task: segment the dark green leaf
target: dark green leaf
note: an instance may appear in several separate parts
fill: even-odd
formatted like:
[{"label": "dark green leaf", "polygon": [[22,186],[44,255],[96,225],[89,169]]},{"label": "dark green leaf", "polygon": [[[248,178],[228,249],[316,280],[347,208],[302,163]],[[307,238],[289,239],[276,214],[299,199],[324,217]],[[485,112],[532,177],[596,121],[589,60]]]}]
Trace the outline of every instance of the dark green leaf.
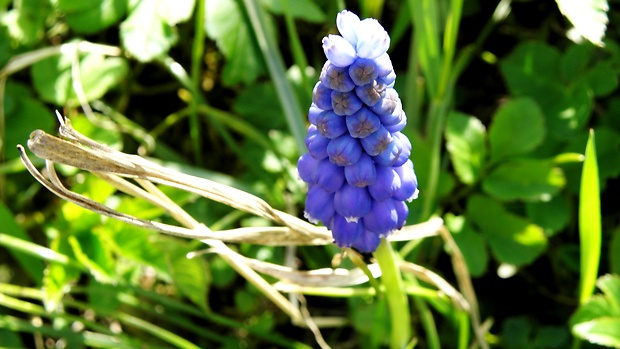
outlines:
[{"label": "dark green leaf", "polygon": [[120,34],[124,48],[133,56],[138,60],[142,62],[149,62],[156,58],[164,56],[177,41],[177,36],[173,29],[166,19],[161,14],[158,10],[158,6],[151,1],[141,0],[133,9],[128,17],[121,25],[120,30]]},{"label": "dark green leaf", "polygon": [[517,98],[509,101],[498,110],[494,117],[489,130],[489,136],[491,159],[495,161],[517,155],[525,154],[540,145],[544,139],[546,131],[544,123],[544,118],[540,109],[532,99],[528,98]]},{"label": "dark green leaf", "polygon": [[94,0],[86,1],[58,0],[57,7],[60,11],[64,12],[67,23],[71,29],[79,33],[91,34],[96,33],[116,23],[125,15],[128,5],[126,0]]},{"label": "dark green leaf", "polygon": [[[16,259],[20,267],[29,274],[30,279],[36,284],[40,286],[40,283],[43,275],[44,265],[40,259],[21,252],[9,249],[9,253]],[[31,241],[31,239],[23,228],[17,224],[12,213],[4,204],[0,202],[0,223],[0,234],[5,234],[26,241]]]},{"label": "dark green leaf", "polygon": [[520,44],[500,65],[501,70],[506,80],[509,90],[514,94],[518,96],[528,96],[532,97],[539,96],[543,98],[556,89],[549,87],[554,87],[561,89],[562,85],[559,68],[561,54],[557,49],[539,42],[526,42]]},{"label": "dark green leaf", "polygon": [[48,132],[52,132],[55,120],[53,112],[45,107],[40,101],[32,97],[30,90],[22,84],[8,82],[6,88],[5,102],[8,108],[6,110],[6,130],[11,132],[6,132],[4,141],[5,151],[5,157],[8,159],[15,158],[19,156],[16,146],[18,144],[26,145],[30,133],[36,129],[41,129]]},{"label": "dark green leaf", "polygon": [[447,118],[446,133],[447,149],[449,153],[456,173],[462,182],[466,184],[473,184],[478,178],[486,157],[486,130],[483,124],[475,117],[456,112],[452,112]]},{"label": "dark green leaf", "polygon": [[485,241],[482,236],[471,227],[464,216],[455,216],[449,213],[445,218],[445,222],[447,227],[464,257],[468,268],[471,275],[475,277],[483,275],[486,272],[488,263],[488,254]]},{"label": "dark green leaf", "polygon": [[309,0],[261,0],[261,3],[271,12],[280,15],[284,13],[285,6],[289,6],[291,15],[295,18],[299,18],[311,22],[321,22],[325,21],[325,14],[313,1]]},{"label": "dark green leaf", "polygon": [[526,209],[527,217],[534,223],[540,226],[544,229],[546,235],[549,236],[553,235],[563,230],[569,222],[570,216],[569,202],[565,196],[558,195],[553,197],[550,201],[542,202],[530,202],[526,203]]},{"label": "dark green leaf", "polygon": [[206,10],[205,29],[209,37],[216,41],[218,47],[227,59],[223,74],[223,83],[226,85],[233,85],[239,83],[248,83],[252,82],[265,70],[261,54],[253,39],[253,35],[250,27],[243,16],[243,12],[236,1],[232,0],[221,0],[219,1],[208,1],[206,4]]},{"label": "dark green leaf", "polygon": [[527,265],[535,260],[546,248],[547,240],[543,232],[542,228],[516,215],[505,210],[500,204],[489,198],[479,195],[475,195],[468,200],[467,207],[468,216],[486,237],[495,258],[501,262],[519,266]]},{"label": "dark green leaf", "polygon": [[528,159],[516,159],[499,164],[488,176],[484,178],[482,185],[485,192],[501,200],[510,201],[519,199],[529,201],[548,201],[562,189],[565,184],[565,179],[561,170],[555,166],[551,160]]},{"label": "dark green leaf", "polygon": [[169,239],[165,239],[169,241],[162,241],[166,246],[165,250],[167,251],[170,265],[170,271],[174,284],[184,296],[203,309],[207,309],[207,298],[210,281],[210,275],[203,259],[199,257],[189,259],[186,254],[191,251],[182,243],[175,242]]},{"label": "dark green leaf", "polygon": [[546,118],[546,124],[551,134],[561,139],[568,139],[577,135],[590,118],[593,106],[593,94],[587,83],[581,83],[573,86],[565,88],[562,92],[561,97],[548,104],[543,106],[543,108]]}]

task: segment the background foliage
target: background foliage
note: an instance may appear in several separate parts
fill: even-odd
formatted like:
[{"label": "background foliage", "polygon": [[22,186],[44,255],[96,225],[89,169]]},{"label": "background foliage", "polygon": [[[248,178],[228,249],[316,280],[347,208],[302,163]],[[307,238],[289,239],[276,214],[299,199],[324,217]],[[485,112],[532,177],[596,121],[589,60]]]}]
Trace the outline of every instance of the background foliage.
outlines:
[{"label": "background foliage", "polygon": [[[620,207],[617,198],[620,170],[620,98],[618,94],[620,56],[617,2],[612,2],[605,39],[600,42],[606,1],[472,1],[182,0],[94,0],[90,1],[0,0],[0,151],[0,197],[0,347],[124,347],[151,346],[210,347],[314,347],[314,336],[307,330],[290,325],[289,320],[215,254],[187,260],[186,254],[201,247],[197,242],[168,237],[98,216],[54,197],[26,174],[14,145],[25,143],[34,128],[56,133],[52,109],[61,108],[80,132],[117,149],[159,159],[166,165],[237,187],[262,197],[277,209],[300,215],[306,190],[296,176],[295,162],[303,150],[305,111],[311,102],[311,91],[324,60],[320,38],[334,30],[335,14],[345,8],[380,20],[393,39],[390,52],[398,77],[396,86],[410,121],[404,132],[413,142],[412,156],[420,184],[421,198],[411,204],[410,223],[423,222],[433,214],[441,216],[464,255],[478,295],[482,317],[491,326],[486,340],[497,348],[564,348],[582,338],[603,345],[620,347]],[[381,347],[389,329],[383,303],[370,297],[328,297],[308,297],[311,314],[343,316],[345,325],[322,330],[327,342],[336,347]],[[441,296],[416,296],[431,308],[416,303],[412,314],[420,347],[465,347],[468,334],[457,334],[459,318]],[[61,166],[68,188],[127,213],[166,222],[171,219],[163,211],[121,194],[103,180]],[[165,192],[198,219],[213,228],[267,225],[266,221],[169,188]],[[449,256],[437,237],[397,245],[401,256],[454,281]],[[298,248],[298,262],[302,268],[330,267],[336,246]],[[284,264],[284,249],[241,244],[236,247],[244,256]],[[430,313],[437,333],[419,323]],[[591,297],[596,277],[604,275],[596,284],[602,293]],[[572,41],[580,31],[588,40]],[[82,107],[87,100],[95,113]]]}]

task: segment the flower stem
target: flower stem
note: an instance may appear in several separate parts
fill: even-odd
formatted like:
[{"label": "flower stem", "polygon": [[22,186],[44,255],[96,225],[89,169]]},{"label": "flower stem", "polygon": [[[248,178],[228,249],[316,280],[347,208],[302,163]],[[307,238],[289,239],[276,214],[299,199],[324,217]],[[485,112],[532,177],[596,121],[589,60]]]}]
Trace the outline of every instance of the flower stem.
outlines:
[{"label": "flower stem", "polygon": [[382,271],[381,280],[385,289],[385,295],[387,300],[390,313],[391,325],[391,343],[390,347],[393,349],[401,349],[406,347],[411,339],[411,328],[410,313],[408,299],[404,291],[402,279],[400,271],[396,263],[395,254],[390,243],[386,239],[382,239],[381,243],[374,253],[374,256],[379,264]]}]

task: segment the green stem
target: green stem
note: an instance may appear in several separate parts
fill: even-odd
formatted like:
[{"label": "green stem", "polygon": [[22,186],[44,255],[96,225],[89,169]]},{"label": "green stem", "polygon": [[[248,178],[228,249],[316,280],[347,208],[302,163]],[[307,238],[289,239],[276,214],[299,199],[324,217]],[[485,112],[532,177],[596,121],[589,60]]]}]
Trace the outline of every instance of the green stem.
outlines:
[{"label": "green stem", "polygon": [[401,274],[396,261],[394,252],[390,243],[386,239],[382,239],[380,244],[374,255],[382,271],[381,280],[385,288],[385,294],[390,312],[391,326],[391,343],[390,347],[393,349],[401,349],[406,347],[411,340],[411,327],[410,310],[407,297],[404,290]]},{"label": "green stem", "polygon": [[200,101],[196,97],[200,90],[201,64],[204,52],[205,32],[204,28],[205,6],[205,1],[198,1],[196,5],[197,6],[195,18],[194,38],[192,50],[191,78],[193,89],[192,91],[194,95],[190,102],[190,112],[189,116],[190,126],[190,136],[194,150],[194,159],[196,164],[200,164],[202,157],[202,149],[201,142],[200,127],[197,109]]}]

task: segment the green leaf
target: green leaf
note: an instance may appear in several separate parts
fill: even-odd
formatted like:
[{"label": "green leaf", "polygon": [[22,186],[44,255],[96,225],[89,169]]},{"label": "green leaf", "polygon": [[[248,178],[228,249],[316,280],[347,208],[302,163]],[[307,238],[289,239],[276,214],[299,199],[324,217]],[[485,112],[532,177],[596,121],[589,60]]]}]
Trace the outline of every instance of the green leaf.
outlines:
[{"label": "green leaf", "polygon": [[271,12],[278,15],[282,15],[284,12],[283,1],[287,2],[286,6],[289,6],[291,15],[295,18],[299,18],[311,22],[320,23],[325,21],[326,17],[324,12],[311,0],[261,0],[261,4],[267,8]]},{"label": "green leaf", "polygon": [[557,194],[565,184],[565,179],[562,172],[559,168],[555,167],[552,160],[528,159],[517,159],[502,163],[495,168],[489,175],[485,177],[482,183],[483,190],[487,193],[501,200],[508,201],[516,200],[537,201],[547,201]]},{"label": "green leaf", "polygon": [[465,216],[456,216],[450,213],[448,213],[445,217],[446,226],[452,235],[464,258],[470,273],[473,277],[481,276],[486,272],[488,263],[488,254],[485,241],[483,237],[471,227]]},{"label": "green leaf", "polygon": [[615,347],[620,347],[620,276],[607,274],[598,279],[597,286],[602,290],[603,294],[593,296],[575,312],[571,318],[570,323],[573,334],[579,338],[583,339],[596,344]]},{"label": "green leaf", "polygon": [[210,282],[210,275],[207,267],[202,258],[188,258],[187,253],[191,251],[183,244],[172,241],[161,241],[167,245],[166,249],[169,256],[170,273],[172,277],[174,284],[182,294],[203,309],[208,309],[207,300],[208,290]]},{"label": "green leaf", "polygon": [[[34,283],[40,286],[41,280],[43,275],[44,265],[41,260],[25,253],[8,248],[9,253],[15,258],[19,265],[29,276]],[[20,240],[31,241],[31,239],[23,228],[16,222],[12,213],[4,204],[0,202],[0,223],[0,234],[5,234],[20,239]]]},{"label": "green leaf", "polygon": [[196,0],[160,0],[157,4],[158,8],[158,12],[160,16],[166,20],[168,24],[173,25],[184,22],[190,19],[194,9]]},{"label": "green leaf", "polygon": [[22,45],[33,45],[43,37],[45,21],[51,10],[49,1],[43,0],[23,0],[14,2],[14,8],[6,12],[2,17],[2,24],[8,28],[10,37],[16,42]]},{"label": "green leaf", "polygon": [[544,118],[540,109],[532,99],[528,98],[517,98],[509,101],[498,110],[494,117],[489,130],[489,137],[491,158],[495,161],[517,155],[525,154],[540,145],[544,139],[546,131],[544,123]]},{"label": "green leaf", "polygon": [[[32,73],[34,86],[42,99],[48,102],[60,105],[67,105],[78,106],[79,102],[73,88],[72,74],[71,70],[72,60],[71,54],[47,58],[36,63],[32,67]],[[107,57],[97,54],[87,54],[81,57],[79,65],[80,73],[80,80],[87,100],[89,101],[100,98],[117,85],[128,74],[128,66],[125,58],[115,57]]]},{"label": "green leaf", "polygon": [[129,53],[139,61],[144,62],[152,61],[153,59],[165,56],[169,50],[177,42],[177,36],[167,19],[159,12],[160,2],[166,0],[158,0],[157,4],[152,1],[140,0],[131,12],[129,16],[121,25],[120,30],[120,34],[123,46]]},{"label": "green leaf", "polygon": [[253,39],[251,28],[243,16],[243,11],[235,0],[211,0],[206,3],[205,16],[205,29],[209,37],[216,41],[217,46],[227,59],[223,74],[223,83],[228,86],[240,83],[249,83],[254,81],[259,75],[265,71],[263,59],[257,46]]},{"label": "green leaf", "polygon": [[456,112],[451,112],[447,119],[446,131],[447,149],[449,153],[456,173],[461,181],[466,184],[473,184],[479,178],[480,172],[484,164],[486,153],[486,130],[483,124],[475,117]]},{"label": "green leaf", "polygon": [[[43,302],[46,310],[51,312],[59,310],[60,304],[63,297],[69,290],[70,285],[78,279],[81,273],[77,268],[72,267],[55,262],[50,262],[44,273],[43,284],[44,295]],[[72,251],[67,239],[67,234],[55,231],[52,235],[56,235],[50,242],[50,248],[54,251],[67,256],[72,256]]]},{"label": "green leaf", "polygon": [[584,82],[565,88],[562,92],[561,96],[543,108],[546,118],[546,124],[551,134],[561,139],[569,139],[577,135],[590,118],[593,107],[593,94],[587,83]]},{"label": "green leaf", "polygon": [[580,265],[581,264],[579,297],[581,305],[585,303],[594,291],[595,282],[597,277],[601,252],[601,237],[602,233],[601,220],[599,179],[594,132],[591,131],[586,147],[580,187],[579,206]]},{"label": "green leaf", "polygon": [[52,112],[41,103],[41,101],[33,97],[30,90],[24,85],[9,81],[6,86],[5,99],[6,130],[3,141],[5,148],[5,158],[8,159],[16,158],[20,155],[16,148],[17,144],[25,145],[29,137],[30,133],[36,129],[41,129],[51,133],[54,127],[55,119]]},{"label": "green leaf", "polygon": [[570,0],[556,0],[560,11],[570,20],[578,34],[596,45],[603,46],[602,40],[605,34],[606,27],[608,22],[607,12],[609,8],[607,0],[582,0],[578,1]]},{"label": "green leaf", "polygon": [[542,228],[512,213],[506,211],[504,207],[492,199],[479,195],[475,195],[467,201],[467,215],[480,230],[486,238],[496,259],[501,262],[519,266],[526,265],[534,261],[537,257],[543,253],[546,248],[547,240],[543,232]]},{"label": "green leaf", "polygon": [[64,12],[67,23],[71,29],[78,33],[91,34],[96,33],[116,23],[125,15],[127,8],[127,0],[94,0],[86,1],[58,0],[56,5],[59,11]]},{"label": "green leaf", "polygon": [[505,59],[501,62],[500,67],[506,81],[508,87],[511,93],[518,96],[529,96],[535,98],[538,96],[544,100],[550,99],[554,99],[554,95],[563,88],[560,72],[561,53],[555,48],[540,42],[525,42],[518,45],[516,49]]},{"label": "green leaf", "polygon": [[551,236],[563,230],[568,224],[570,217],[569,200],[564,196],[559,195],[553,197],[550,201],[542,202],[526,202],[526,209],[527,217],[534,223],[542,227],[544,230],[546,236]]}]

